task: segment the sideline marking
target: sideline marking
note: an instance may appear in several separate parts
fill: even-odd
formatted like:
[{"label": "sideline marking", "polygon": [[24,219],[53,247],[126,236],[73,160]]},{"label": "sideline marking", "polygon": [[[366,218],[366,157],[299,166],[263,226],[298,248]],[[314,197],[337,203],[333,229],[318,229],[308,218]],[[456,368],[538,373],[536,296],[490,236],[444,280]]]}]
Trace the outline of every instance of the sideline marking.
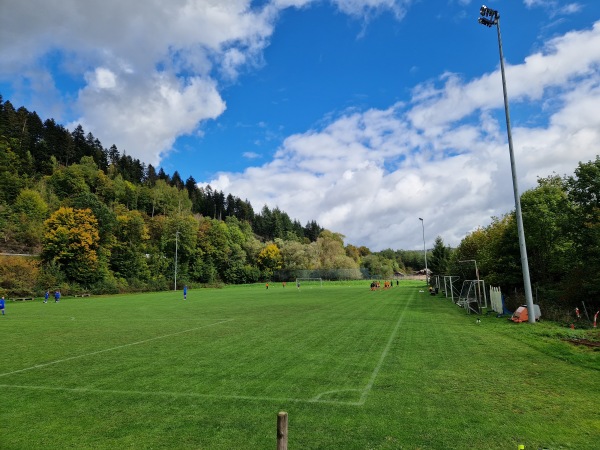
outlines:
[{"label": "sideline marking", "polygon": [[380,370],[387,355],[394,339],[402,322],[409,305],[413,302],[411,301],[406,302],[405,306],[401,313],[399,318],[381,355],[379,361],[374,370],[369,381],[363,390],[362,394],[358,403],[361,407],[366,401],[367,397],[372,389],[372,388]]},{"label": "sideline marking", "polygon": [[231,321],[236,319],[228,319],[222,321],[189,329],[147,339],[114,347],[85,354],[70,357],[42,364],[40,364],[26,368],[0,374],[1,377],[36,369],[72,360],[94,355],[127,347],[141,344],[185,333]]},{"label": "sideline marking", "polygon": [[[109,390],[81,388],[70,388],[20,385],[0,384],[0,388],[9,388],[37,390],[106,394],[153,396],[163,396],[197,398],[228,399],[255,401],[262,401],[308,403],[320,403],[353,406],[363,406],[373,386],[395,338],[408,308],[412,301],[405,304],[376,365],[366,386],[362,389],[342,389],[323,392],[314,397],[308,399],[288,398],[281,398],[262,396],[232,395],[222,395],[179,392],[159,391]],[[145,340],[119,346],[82,355],[76,356],[7,373],[1,374],[0,377],[75,359],[156,340],[235,320],[236,319],[225,319],[215,323]],[[351,391],[362,392],[359,401],[328,400],[320,398],[328,394],[341,391]]]},{"label": "sideline marking", "polygon": [[[7,388],[46,391],[57,391],[87,394],[103,394],[149,396],[162,396],[186,398],[209,398],[213,399],[282,402],[306,403],[311,404],[327,404],[351,406],[363,406],[372,388],[385,360],[411,302],[407,302],[404,307],[395,325],[366,386],[362,389],[341,389],[323,392],[314,397],[306,399],[290,398],[282,398],[263,396],[206,394],[183,392],[157,391],[114,390],[100,389],[52,387],[0,384],[0,388]],[[17,371],[10,373],[15,373],[65,361],[138,344],[179,334],[234,320],[228,319],[220,322],[149,339],[87,354],[73,357]],[[351,391],[362,392],[358,401],[328,400],[321,397],[325,395],[344,391],[351,392]],[[9,374],[0,374],[1,377]]]},{"label": "sideline marking", "polygon": [[362,392],[362,389],[349,388],[347,389],[340,389],[322,392],[316,396],[311,399],[310,402],[314,402],[319,403],[319,402],[334,403],[341,403],[354,405],[361,406],[360,400],[359,402],[353,401],[346,401],[326,400],[322,400],[321,397],[325,395],[338,393],[343,392]]},{"label": "sideline marking", "polygon": [[[395,338],[409,305],[413,301],[408,301],[404,306],[387,342],[366,386],[362,389],[358,388],[353,389],[351,388],[340,389],[322,392],[308,401],[315,403],[333,403],[359,406],[363,406],[374,384],[379,372]],[[324,400],[320,398],[323,396],[340,392],[351,392],[353,391],[360,392],[361,394],[358,401],[346,401]]]}]

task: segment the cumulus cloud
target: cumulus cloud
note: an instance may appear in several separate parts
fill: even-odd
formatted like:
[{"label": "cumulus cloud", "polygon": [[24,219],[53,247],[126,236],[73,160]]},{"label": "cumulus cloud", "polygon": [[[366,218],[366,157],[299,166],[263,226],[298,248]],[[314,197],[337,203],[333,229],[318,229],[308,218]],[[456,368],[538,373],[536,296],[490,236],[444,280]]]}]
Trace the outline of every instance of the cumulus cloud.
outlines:
[{"label": "cumulus cloud", "polygon": [[332,0],[333,3],[336,4],[339,9],[345,13],[359,17],[366,17],[384,10],[393,12],[397,18],[401,19],[405,15],[408,8],[413,2],[413,0]]},{"label": "cumulus cloud", "polygon": [[[29,86],[38,72],[49,74],[45,67],[49,63],[61,68],[62,75],[79,81],[79,92],[71,93],[61,99],[77,117],[74,121],[135,157],[156,165],[169,150],[177,137],[194,131],[201,121],[218,117],[226,107],[220,95],[216,75],[236,78],[239,67],[257,62],[273,30],[274,16],[265,10],[252,10],[249,0],[174,0],[167,2],[149,2],[112,0],[85,2],[74,0],[24,2],[8,0],[3,4],[0,16],[0,78],[23,79]],[[39,91],[33,95],[39,98],[47,97],[45,92],[56,80],[45,78],[52,82],[31,86]]]},{"label": "cumulus cloud", "polygon": [[[345,234],[347,242],[381,248],[419,248],[422,216],[430,243],[440,233],[446,242],[455,246],[465,233],[512,209],[513,201],[499,70],[470,79],[452,72],[414,87],[410,100],[381,109],[348,110],[305,132],[288,136],[270,161],[239,173],[220,173],[209,183],[215,188],[249,199],[258,209],[264,204],[278,206],[303,222],[314,219],[327,228]],[[319,0],[271,0],[254,7],[250,0],[172,0],[165,2],[107,0],[82,2],[78,0],[5,0],[0,3],[0,79],[13,81],[17,92],[21,83],[34,91],[34,96],[48,101],[44,109],[33,103],[34,108],[60,120],[63,107],[74,121],[131,156],[156,165],[168,154],[178,136],[197,132],[201,122],[218,118],[226,109],[218,83],[235,81],[241,71],[264,64],[262,56],[271,39],[282,9],[308,7]],[[600,150],[600,21],[591,28],[556,37],[520,63],[506,65],[511,105],[525,104],[544,111],[549,118],[542,124],[512,123],[521,191],[534,186],[537,176],[570,173],[579,161],[592,159]],[[330,0],[342,13],[367,20],[385,10],[400,20],[414,0]],[[61,75],[77,82],[77,91],[64,94],[57,88],[56,67]],[[555,0],[523,0],[528,7],[556,7]],[[580,11],[580,3],[571,3],[561,8],[561,15]],[[248,151],[243,157],[254,159],[257,155]],[[457,0],[460,5],[470,4],[468,0]],[[52,111],[53,105],[67,105]]]},{"label": "cumulus cloud", "polygon": [[[259,67],[262,63],[262,52],[268,44],[281,9],[290,7],[301,8],[317,0],[273,0],[255,8],[250,0],[172,0],[160,2],[108,0],[83,2],[76,0],[5,0],[0,5],[0,79],[10,80],[16,90],[23,84],[34,90],[32,107],[44,112],[64,113],[72,119],[111,144],[115,144],[129,155],[156,165],[168,154],[177,137],[196,131],[201,122],[218,117],[225,109],[225,102],[221,99],[219,80],[235,81],[243,67]],[[341,11],[354,15],[387,9],[401,17],[405,0],[332,0]],[[59,93],[48,64],[60,69],[61,75],[77,82],[80,86],[79,92]],[[51,108],[58,100],[67,106],[58,110]],[[59,113],[55,119],[65,120]]]},{"label": "cumulus cloud", "polygon": [[162,73],[156,73],[154,77],[141,79],[135,75],[121,74],[117,82],[115,76],[101,75],[101,81],[92,82],[79,92],[79,106],[87,113],[72,124],[81,123],[85,129],[93,131],[101,130],[102,134],[110,136],[122,151],[139,158],[141,152],[145,160],[155,165],[162,157],[164,152],[171,148],[177,136],[192,133],[200,121],[218,117],[225,109],[225,105],[218,92],[213,80],[199,77],[189,77],[185,80]]},{"label": "cumulus cloud", "polygon": [[577,13],[583,9],[583,5],[580,3],[569,3],[565,5],[560,5],[557,0],[524,0],[524,4],[529,8],[539,7],[545,9],[552,18],[559,15],[568,15]]},{"label": "cumulus cloud", "polygon": [[[373,249],[392,248],[419,248],[420,224],[417,217],[423,217],[430,243],[439,234],[447,244],[456,245],[474,226],[487,224],[492,216],[499,216],[515,208],[501,95],[489,96],[490,90],[501,90],[500,73],[496,71],[466,81],[454,74],[444,74],[438,87],[435,82],[416,86],[410,103],[396,104],[385,110],[349,111],[322,127],[288,137],[270,163],[235,174],[222,174],[210,182],[213,188],[242,193],[255,204],[277,205],[304,221],[315,219],[323,226],[346,234],[346,242],[364,244]],[[512,124],[520,192],[534,186],[538,177],[571,173],[579,162],[593,159],[600,149],[600,22],[591,29],[569,33],[551,40],[544,50],[507,69],[512,103],[543,107],[550,98],[553,105],[547,123],[529,127],[525,124]]]},{"label": "cumulus cloud", "polygon": [[[497,160],[506,151],[499,136],[488,136],[486,145],[482,142],[479,130],[473,126],[463,127],[445,133],[434,140],[425,139],[420,131],[411,126],[402,105],[395,105],[387,110],[372,110],[345,115],[324,128],[289,137],[271,162],[260,167],[253,167],[240,174],[222,174],[210,183],[212,187],[233,192],[241,192],[255,204],[277,205],[305,221],[314,218],[324,227],[345,233],[348,242],[360,242],[374,249],[387,246],[411,248],[415,241],[406,236],[407,230],[421,225],[415,219],[421,216],[440,219],[438,227],[452,230],[452,234],[446,237],[454,242],[464,235],[466,225],[472,228],[473,215],[483,210],[489,216],[486,204],[500,194],[494,190],[494,174],[498,167]],[[445,222],[444,215],[454,209],[452,216],[458,220],[454,227]],[[443,152],[451,148],[454,156],[444,157]],[[510,195],[510,190],[503,188],[503,193]],[[511,202],[504,202],[504,208]]]}]

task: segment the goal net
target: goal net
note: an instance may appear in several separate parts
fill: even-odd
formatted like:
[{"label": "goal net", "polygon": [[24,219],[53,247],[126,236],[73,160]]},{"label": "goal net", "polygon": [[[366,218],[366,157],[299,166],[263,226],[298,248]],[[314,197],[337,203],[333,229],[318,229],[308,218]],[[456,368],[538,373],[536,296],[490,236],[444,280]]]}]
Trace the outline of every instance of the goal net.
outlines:
[{"label": "goal net", "polygon": [[296,278],[296,285],[299,287],[322,287],[323,282],[322,278]]},{"label": "goal net", "polygon": [[460,280],[459,276],[443,276],[444,284],[444,292],[447,299],[450,296],[453,302],[456,303],[460,297],[460,292],[455,284]]},{"label": "goal net", "polygon": [[466,309],[469,315],[471,311],[477,314],[481,314],[481,308],[487,308],[487,297],[484,280],[465,280],[463,284],[457,305]]}]

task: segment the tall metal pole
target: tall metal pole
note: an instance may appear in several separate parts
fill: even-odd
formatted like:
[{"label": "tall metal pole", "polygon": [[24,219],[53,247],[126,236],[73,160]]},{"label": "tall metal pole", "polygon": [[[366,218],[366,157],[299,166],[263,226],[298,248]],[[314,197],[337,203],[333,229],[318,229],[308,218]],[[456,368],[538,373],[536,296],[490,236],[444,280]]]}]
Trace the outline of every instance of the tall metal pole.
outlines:
[{"label": "tall metal pole", "polygon": [[427,285],[429,285],[428,270],[427,266],[426,247],[424,229],[424,220],[421,218],[418,219],[422,222],[423,237],[424,253],[425,268],[426,280]]},{"label": "tall metal pole", "polygon": [[[497,31],[499,50],[502,81],[505,111],[509,149],[511,168],[518,232],[521,262],[526,302],[529,314],[529,323],[535,323],[535,317],[529,270],[527,254],[520,199],[517,180],[516,167],[514,155],[510,119],[505,73],[503,52],[500,27],[500,17],[497,11],[494,11],[494,19],[491,24],[496,25]],[[483,25],[491,26],[485,23]]]},{"label": "tall metal pole", "polygon": [[176,234],[176,248],[175,255],[174,274],[174,289],[176,292],[177,288],[177,271],[178,251],[178,237],[179,231],[177,231]]}]

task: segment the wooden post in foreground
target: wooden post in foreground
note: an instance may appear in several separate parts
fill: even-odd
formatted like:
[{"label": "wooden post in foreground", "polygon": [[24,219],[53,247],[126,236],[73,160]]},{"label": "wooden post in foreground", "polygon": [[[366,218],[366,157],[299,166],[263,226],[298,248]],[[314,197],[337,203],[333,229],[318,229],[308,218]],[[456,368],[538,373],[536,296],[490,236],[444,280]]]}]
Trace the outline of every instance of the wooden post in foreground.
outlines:
[{"label": "wooden post in foreground", "polygon": [[287,412],[278,412],[277,429],[277,450],[287,450],[288,432],[288,416]]}]

